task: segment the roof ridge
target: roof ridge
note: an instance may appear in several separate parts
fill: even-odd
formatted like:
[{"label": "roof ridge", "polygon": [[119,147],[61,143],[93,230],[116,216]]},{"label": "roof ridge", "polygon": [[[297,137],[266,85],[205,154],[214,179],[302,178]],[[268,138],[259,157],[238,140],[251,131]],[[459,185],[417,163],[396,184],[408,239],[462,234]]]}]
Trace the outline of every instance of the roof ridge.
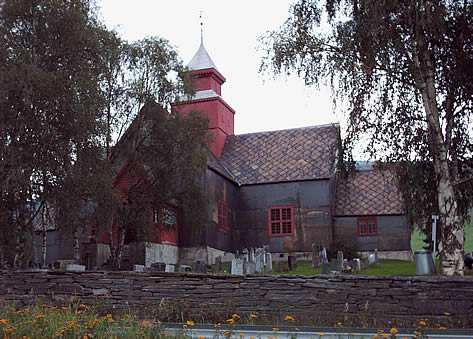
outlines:
[{"label": "roof ridge", "polygon": [[333,123],[318,125],[307,126],[301,127],[292,128],[277,130],[273,130],[256,132],[252,132],[235,135],[236,136],[242,136],[256,134],[260,134],[276,132],[281,132],[297,130],[313,129],[318,128],[322,128],[339,126],[341,125],[337,122],[338,123]]}]

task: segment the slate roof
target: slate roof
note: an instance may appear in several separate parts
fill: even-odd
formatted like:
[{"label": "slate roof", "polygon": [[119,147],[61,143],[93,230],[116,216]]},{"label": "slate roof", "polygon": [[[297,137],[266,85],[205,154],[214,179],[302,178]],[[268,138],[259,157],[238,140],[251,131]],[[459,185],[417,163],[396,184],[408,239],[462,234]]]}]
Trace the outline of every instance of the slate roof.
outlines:
[{"label": "slate roof", "polygon": [[388,215],[403,214],[403,206],[401,196],[398,187],[396,175],[393,170],[369,170],[365,171],[359,171],[345,179],[339,178],[337,182],[336,199],[335,216]]},{"label": "slate roof", "polygon": [[213,154],[213,153],[209,151],[209,155],[207,161],[207,163],[208,167],[230,180],[236,183],[238,183],[236,179],[232,174],[232,173],[225,168],[217,159]]},{"label": "slate roof", "polygon": [[227,137],[219,163],[234,177],[236,182],[242,185],[330,178],[335,172],[335,157],[337,149],[339,134],[339,124],[334,124],[284,130],[246,134]]}]

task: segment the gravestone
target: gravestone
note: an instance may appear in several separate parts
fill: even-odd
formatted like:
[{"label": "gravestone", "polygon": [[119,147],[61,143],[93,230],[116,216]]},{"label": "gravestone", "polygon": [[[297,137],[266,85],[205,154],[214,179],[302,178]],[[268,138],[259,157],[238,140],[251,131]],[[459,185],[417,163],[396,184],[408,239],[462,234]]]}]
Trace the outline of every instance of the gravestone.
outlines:
[{"label": "gravestone", "polygon": [[165,263],[161,262],[155,262],[157,263],[153,263],[150,265],[150,269],[151,271],[164,272],[165,270]]},{"label": "gravestone", "polygon": [[256,258],[255,257],[255,252],[254,248],[251,248],[250,250],[249,257],[249,261],[251,261],[255,262]]},{"label": "gravestone", "polygon": [[206,265],[205,261],[199,260],[197,260],[193,262],[193,271],[199,273],[206,273]]},{"label": "gravestone", "polygon": [[250,251],[246,248],[244,248],[242,252],[244,257],[245,262],[246,261],[250,261],[249,252]]},{"label": "gravestone", "polygon": [[375,254],[368,254],[368,265],[371,265],[375,263]]},{"label": "gravestone", "polygon": [[281,262],[279,261],[275,261],[274,270],[276,273],[280,273],[281,271]]},{"label": "gravestone", "polygon": [[290,271],[293,271],[297,269],[297,257],[294,255],[289,255],[288,258],[288,267]]},{"label": "gravestone", "polygon": [[324,260],[328,262],[327,252],[325,247],[324,247],[321,252],[321,254],[320,252],[322,259],[321,257],[322,261]]},{"label": "gravestone", "polygon": [[255,256],[256,260],[255,259],[256,269],[256,273],[264,273],[264,257],[265,253],[263,248],[257,248],[255,252]]},{"label": "gravestone", "polygon": [[66,267],[66,271],[85,271],[85,265],[72,264],[68,264]]},{"label": "gravestone", "polygon": [[337,263],[336,259],[332,258],[330,260],[330,269],[332,272],[337,271]]},{"label": "gravestone", "polygon": [[179,267],[179,271],[182,272],[188,272],[192,271],[192,267],[187,265],[180,265]]},{"label": "gravestone", "polygon": [[312,259],[311,268],[315,268],[319,267],[320,261],[319,256],[319,252],[317,247],[319,247],[314,243],[312,243]]},{"label": "gravestone", "polygon": [[246,261],[244,263],[244,272],[247,274],[255,274],[256,272],[256,264],[254,262],[250,262]]},{"label": "gravestone", "polygon": [[322,274],[327,274],[328,272],[328,262],[325,260],[323,260],[321,265],[322,269]]},{"label": "gravestone", "polygon": [[267,252],[266,255],[266,270],[267,272],[271,272],[273,271],[272,258],[272,254],[269,252]]},{"label": "gravestone", "polygon": [[346,260],[344,257],[343,261],[343,265],[342,263],[343,269],[344,269],[349,266],[349,262],[347,258]]},{"label": "gravestone", "polygon": [[374,258],[374,262],[377,263],[379,262],[379,258],[378,249],[375,249]]},{"label": "gravestone", "polygon": [[344,266],[343,265],[344,258],[343,257],[343,252],[341,251],[337,251],[337,271],[341,272],[342,271]]},{"label": "gravestone", "polygon": [[143,265],[136,265],[136,263],[133,267],[133,271],[136,272],[146,272],[146,267]]},{"label": "gravestone", "polygon": [[234,258],[236,259],[232,259],[231,266],[231,274],[234,275],[243,275],[243,260],[238,258]]},{"label": "gravestone", "polygon": [[215,272],[220,272],[222,269],[222,264],[221,257],[219,256],[215,258]]},{"label": "gravestone", "polygon": [[354,268],[353,266],[354,271],[358,271],[361,270],[361,262],[359,258],[354,258],[353,260],[353,264]]},{"label": "gravestone", "polygon": [[175,272],[175,265],[167,264],[165,266],[165,272],[172,273],[170,272]]}]

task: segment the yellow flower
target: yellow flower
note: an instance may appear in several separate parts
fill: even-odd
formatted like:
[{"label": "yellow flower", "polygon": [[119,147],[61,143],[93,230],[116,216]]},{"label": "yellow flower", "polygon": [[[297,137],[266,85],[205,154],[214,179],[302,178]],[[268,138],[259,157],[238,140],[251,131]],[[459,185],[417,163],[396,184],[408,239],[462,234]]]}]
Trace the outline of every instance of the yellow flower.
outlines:
[{"label": "yellow flower", "polygon": [[426,326],[426,322],[422,320],[422,321],[419,322],[419,325],[424,326]]},{"label": "yellow flower", "polygon": [[239,334],[239,337],[243,338],[245,335],[243,334]]},{"label": "yellow flower", "polygon": [[337,326],[341,327],[342,326],[342,322],[338,322],[337,325]]},{"label": "yellow flower", "polygon": [[189,327],[185,324],[182,326],[185,328]]},{"label": "yellow flower", "polygon": [[416,335],[420,335],[421,333],[418,331],[414,331],[415,336]]},{"label": "yellow flower", "polygon": [[446,316],[450,316],[452,314],[448,312],[446,312],[442,313]]},{"label": "yellow flower", "polygon": [[295,326],[295,331],[300,331],[300,329],[296,327]]},{"label": "yellow flower", "polygon": [[273,328],[274,333],[275,332],[279,331],[279,328]]},{"label": "yellow flower", "polygon": [[186,321],[187,325],[192,327],[193,325],[194,327],[194,322],[192,321],[187,321],[187,323]]},{"label": "yellow flower", "polygon": [[231,319],[228,319],[225,321],[231,324],[233,324],[235,322],[233,318],[229,318]]},{"label": "yellow flower", "polygon": [[438,328],[442,330],[446,329],[446,327],[441,326]]},{"label": "yellow flower", "polygon": [[392,328],[390,331],[391,334],[395,335],[399,333],[399,332],[396,328]]},{"label": "yellow flower", "polygon": [[378,339],[379,337],[379,335],[375,335],[374,334],[373,339]]},{"label": "yellow flower", "polygon": [[295,319],[291,316],[287,315],[284,319],[286,321],[294,321]]},{"label": "yellow flower", "polygon": [[390,335],[388,334],[384,334],[383,337],[384,338],[386,339],[389,338]]},{"label": "yellow flower", "polygon": [[227,331],[223,334],[226,336],[232,335],[231,334],[231,332],[229,331]]},{"label": "yellow flower", "polygon": [[0,323],[5,324],[7,324],[8,320],[6,319],[0,319]]},{"label": "yellow flower", "polygon": [[239,318],[241,317],[237,314],[233,314],[232,317],[233,318]]},{"label": "yellow flower", "polygon": [[219,328],[221,327],[221,323],[217,323],[219,324],[214,325],[214,327]]},{"label": "yellow flower", "polygon": [[253,314],[250,314],[250,318],[256,319],[257,317],[258,319],[258,316]]},{"label": "yellow flower", "polygon": [[142,320],[140,324],[142,328],[150,328],[151,326],[151,322],[146,320]]},{"label": "yellow flower", "polygon": [[193,334],[197,334],[199,332],[195,330],[194,329]]}]

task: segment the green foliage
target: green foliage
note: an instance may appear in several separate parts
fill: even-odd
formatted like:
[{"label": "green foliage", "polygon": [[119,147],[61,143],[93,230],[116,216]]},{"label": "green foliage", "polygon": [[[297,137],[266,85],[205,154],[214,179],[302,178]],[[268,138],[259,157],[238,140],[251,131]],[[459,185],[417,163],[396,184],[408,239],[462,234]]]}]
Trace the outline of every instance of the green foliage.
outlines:
[{"label": "green foliage", "polygon": [[[195,111],[187,116],[170,115],[171,105],[181,97],[194,91],[192,79],[184,73],[185,67],[167,40],[151,37],[132,43],[125,42],[113,31],[108,31],[99,20],[91,0],[43,1],[12,0],[0,4],[0,142],[0,266],[6,261],[17,267],[27,261],[34,262],[32,241],[34,229],[46,207],[54,212],[51,221],[64,237],[77,240],[78,234],[94,214],[97,231],[108,230],[114,213],[121,209],[117,215],[121,225],[137,223],[142,225],[150,218],[144,205],[167,204],[205,211],[206,200],[200,181],[207,156],[202,144],[207,140],[207,121]],[[151,187],[152,200],[147,198],[139,209],[134,208],[140,204],[129,196],[126,205],[114,189],[114,180],[123,163],[129,162],[133,171]],[[121,156],[108,158],[118,137],[130,126],[129,132],[119,145]],[[189,218],[199,223],[202,213],[196,213]]]},{"label": "green foliage", "polygon": [[358,255],[359,249],[357,243],[357,239],[354,237],[343,237],[341,238],[336,238],[333,242],[331,246],[327,251],[328,257],[331,258],[337,258],[337,251],[342,251],[345,259],[352,259],[360,256]]},{"label": "green foliage", "polygon": [[[7,246],[15,246],[15,259],[13,264],[18,267],[24,260],[27,238],[32,238],[34,219],[45,205],[64,193],[75,167],[81,166],[85,154],[97,153],[101,132],[101,117],[104,100],[99,84],[103,73],[100,60],[102,50],[99,42],[102,29],[96,20],[88,1],[35,1],[13,0],[0,4],[0,79],[2,83],[0,98],[0,152],[1,222],[2,228],[14,236],[7,239]],[[69,199],[80,200],[73,191],[68,193]]]}]

